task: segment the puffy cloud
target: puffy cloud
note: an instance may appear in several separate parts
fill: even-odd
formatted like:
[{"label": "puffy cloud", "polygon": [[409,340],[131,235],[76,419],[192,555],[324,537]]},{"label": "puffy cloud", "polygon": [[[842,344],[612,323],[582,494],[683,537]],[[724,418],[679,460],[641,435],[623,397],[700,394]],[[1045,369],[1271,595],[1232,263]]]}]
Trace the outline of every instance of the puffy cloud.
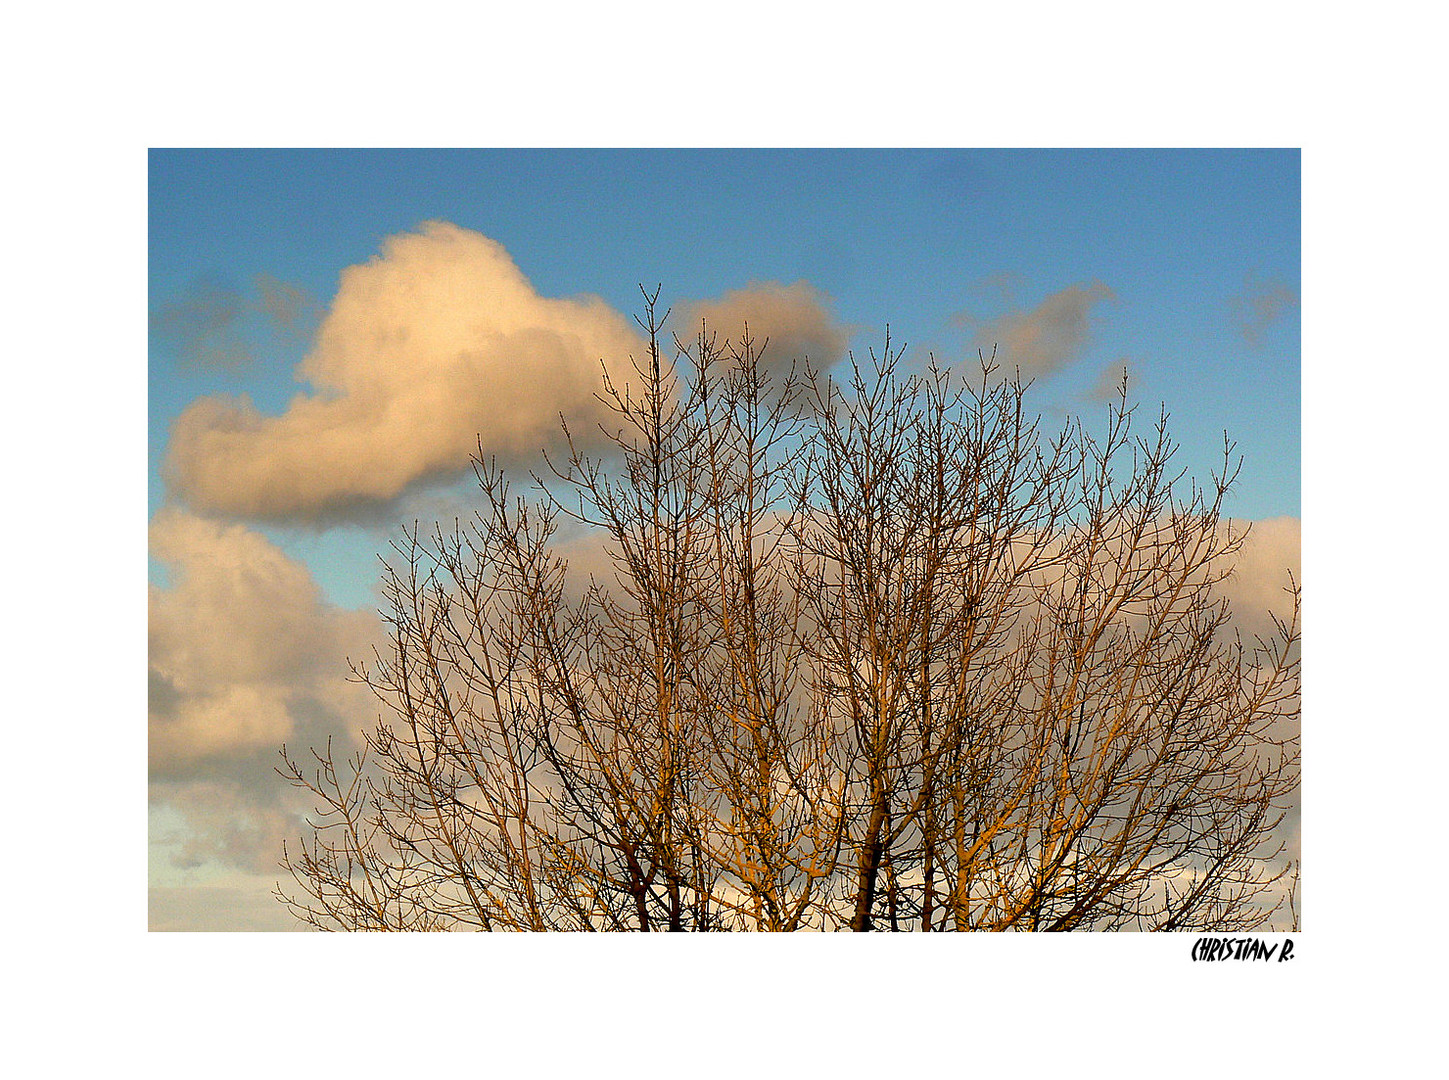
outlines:
[{"label": "puffy cloud", "polygon": [[1008,369],[1018,368],[1023,377],[1049,375],[1075,359],[1089,340],[1091,310],[1100,302],[1115,298],[1113,291],[1099,280],[1073,286],[1051,295],[1031,310],[1013,310],[997,318],[984,321],[963,313],[955,318],[958,323],[974,329],[973,345],[989,352],[995,346],[998,360]]},{"label": "puffy cloud", "polygon": [[[484,452],[511,463],[532,462],[541,448],[560,446],[559,413],[568,417],[575,435],[586,447],[597,447],[604,407],[593,395],[601,389],[600,360],[623,383],[642,344],[630,323],[598,298],[551,299],[540,296],[500,244],[480,234],[438,221],[387,239],[379,257],[342,271],[338,292],[297,375],[314,389],[297,396],[281,416],[263,416],[247,398],[209,397],[194,402],[175,422],[165,474],[172,491],[196,509],[266,520],[320,520],[375,510],[413,487],[463,472],[481,437]],[[285,307],[286,296],[273,295],[274,306]]]},{"label": "puffy cloud", "polygon": [[[149,754],[152,809],[151,922],[152,929],[284,929],[293,921],[269,895],[283,841],[302,835],[306,800],[275,772],[280,743],[323,747],[331,736],[344,751],[379,709],[369,690],[347,680],[346,658],[363,658],[382,632],[375,615],[329,605],[307,570],[255,531],[168,508],[157,513],[150,528],[150,554],[168,570],[171,587],[149,587]],[[247,912],[233,908],[245,895]],[[227,888],[218,887],[217,873],[225,876]],[[208,898],[224,902],[212,910]]]},{"label": "puffy cloud", "polygon": [[692,343],[702,321],[713,332],[738,344],[746,324],[757,346],[765,346],[760,367],[779,381],[788,375],[794,362],[808,360],[817,373],[831,367],[843,357],[851,331],[835,320],[825,296],[803,280],[787,285],[774,282],[755,282],[742,289],[731,290],[718,299],[690,302],[677,312],[676,333],[687,345]]},{"label": "puffy cloud", "polygon": [[157,514],[150,529],[151,555],[171,569],[173,588],[149,587],[150,766],[153,779],[253,772],[269,773],[281,741],[295,737],[324,742],[328,734],[356,729],[371,707],[367,692],[346,681],[345,656],[362,657],[377,632],[377,619],[369,613],[339,609],[327,603],[308,571],[257,533],[239,526],[215,523],[171,508]]}]

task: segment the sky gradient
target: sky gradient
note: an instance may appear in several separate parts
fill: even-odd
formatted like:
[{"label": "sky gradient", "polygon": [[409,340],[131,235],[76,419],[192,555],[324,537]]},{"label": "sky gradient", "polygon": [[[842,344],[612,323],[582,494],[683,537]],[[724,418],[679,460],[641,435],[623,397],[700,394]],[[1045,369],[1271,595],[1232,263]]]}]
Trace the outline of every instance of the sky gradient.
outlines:
[{"label": "sky gradient", "polygon": [[1078,414],[1090,425],[1106,417],[1104,389],[1126,365],[1132,397],[1151,415],[1165,405],[1185,469],[1202,478],[1220,463],[1225,431],[1246,461],[1227,514],[1262,523],[1238,597],[1250,614],[1266,604],[1283,567],[1296,567],[1300,508],[1299,153],[1257,151],[151,151],[149,166],[149,486],[151,614],[151,920],[152,928],[285,926],[285,912],[266,903],[280,839],[295,834],[295,809],[275,790],[274,747],[358,727],[371,714],[367,699],[338,678],[375,632],[376,561],[397,523],[466,505],[461,471],[474,436],[523,468],[562,408],[588,416],[588,374],[627,355],[642,282],[685,318],[744,315],[827,366],[891,340],[950,365],[991,349],[1037,381],[1031,399],[1052,424]]}]

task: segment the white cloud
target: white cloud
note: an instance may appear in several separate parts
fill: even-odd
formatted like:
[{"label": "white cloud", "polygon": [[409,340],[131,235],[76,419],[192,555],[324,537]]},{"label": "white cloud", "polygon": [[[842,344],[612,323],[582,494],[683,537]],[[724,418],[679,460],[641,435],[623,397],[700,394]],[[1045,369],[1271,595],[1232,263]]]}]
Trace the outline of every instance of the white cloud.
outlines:
[{"label": "white cloud", "polygon": [[339,518],[384,505],[411,488],[464,471],[481,435],[483,451],[510,463],[533,463],[541,448],[560,446],[559,413],[570,418],[576,437],[591,448],[600,442],[596,424],[607,416],[598,400],[601,359],[622,383],[643,345],[628,320],[597,298],[551,299],[538,295],[501,245],[483,235],[445,223],[432,221],[418,231],[388,238],[379,257],[343,271],[337,294],[298,373],[313,389],[296,397],[281,416],[263,416],[247,398],[209,397],[194,402],[175,422],[165,471],[171,491],[197,510],[279,521]]},{"label": "white cloud", "polygon": [[327,603],[307,570],[258,534],[243,527],[216,523],[171,508],[159,512],[150,527],[151,555],[170,568],[173,588],[149,587],[150,764],[153,776],[182,776],[266,756],[269,761],[282,741],[298,734],[319,735],[360,726],[355,711],[366,706],[368,696],[346,681],[345,656],[361,657],[376,633],[377,619],[368,613],[338,609]]},{"label": "white cloud", "polygon": [[344,752],[376,715],[377,704],[367,689],[347,680],[346,659],[365,657],[382,629],[374,615],[329,605],[308,570],[255,531],[170,508],[158,512],[150,527],[151,555],[167,567],[171,587],[149,586],[149,747],[152,849],[150,926],[154,929],[283,929],[292,921],[269,895],[283,841],[302,835],[305,801],[275,772],[280,744],[287,740],[302,753],[331,739]]}]

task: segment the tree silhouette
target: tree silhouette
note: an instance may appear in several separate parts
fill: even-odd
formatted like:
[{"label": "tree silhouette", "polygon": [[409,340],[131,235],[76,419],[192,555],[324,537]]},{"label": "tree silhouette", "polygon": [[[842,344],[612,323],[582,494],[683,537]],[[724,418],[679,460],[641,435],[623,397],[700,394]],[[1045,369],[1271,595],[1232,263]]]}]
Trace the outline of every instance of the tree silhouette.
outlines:
[{"label": "tree silhouette", "polygon": [[[319,803],[312,833],[282,857],[301,893],[278,893],[305,922],[328,929],[863,930],[1255,929],[1280,906],[1280,824],[1298,785],[1298,585],[1290,580],[1273,637],[1242,642],[1220,588],[1245,537],[1220,511],[1239,467],[1225,443],[1223,469],[1202,487],[1175,469],[1165,413],[1146,437],[1135,435],[1125,385],[1099,437],[1074,421],[1048,438],[1024,410],[1028,388],[985,359],[966,383],[935,367],[912,375],[890,340],[841,386],[806,369],[773,383],[750,332],[723,343],[704,326],[665,359],[655,293],[640,321],[650,343],[627,387],[605,382],[618,460],[592,460],[574,449],[521,498],[481,451],[474,465],[483,501],[472,521],[408,531],[385,581],[390,644],[354,671],[387,709],[357,754],[338,761],[330,746],[305,766],[283,750],[283,772]],[[604,546],[611,570],[585,582],[570,574],[560,551],[562,528],[584,528]]]}]

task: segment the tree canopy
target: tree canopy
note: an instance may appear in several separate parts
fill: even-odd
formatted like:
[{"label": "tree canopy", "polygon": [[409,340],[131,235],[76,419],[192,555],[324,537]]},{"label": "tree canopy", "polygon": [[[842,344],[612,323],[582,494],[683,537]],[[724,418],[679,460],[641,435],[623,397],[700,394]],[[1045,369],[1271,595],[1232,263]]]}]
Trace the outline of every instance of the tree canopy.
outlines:
[{"label": "tree canopy", "polygon": [[[303,920],[323,929],[646,930],[1245,930],[1263,926],[1283,901],[1281,824],[1298,787],[1298,585],[1286,576],[1283,608],[1272,635],[1243,641],[1221,588],[1246,534],[1222,512],[1240,464],[1225,444],[1222,469],[1200,483],[1176,468],[1165,413],[1143,433],[1124,386],[1102,433],[1074,421],[1051,433],[1027,411],[1029,388],[985,359],[966,379],[933,364],[915,372],[888,339],[841,384],[803,365],[784,376],[748,332],[724,341],[705,327],[668,349],[653,297],[640,320],[649,341],[627,386],[605,381],[614,455],[550,461],[525,497],[480,450],[475,466],[482,504],[470,520],[408,529],[384,581],[390,642],[353,669],[384,707],[356,754],[284,755],[284,773],[318,802],[312,832],[283,855],[299,891],[278,892]],[[601,572],[585,577],[567,562],[582,537],[601,551]]]}]

